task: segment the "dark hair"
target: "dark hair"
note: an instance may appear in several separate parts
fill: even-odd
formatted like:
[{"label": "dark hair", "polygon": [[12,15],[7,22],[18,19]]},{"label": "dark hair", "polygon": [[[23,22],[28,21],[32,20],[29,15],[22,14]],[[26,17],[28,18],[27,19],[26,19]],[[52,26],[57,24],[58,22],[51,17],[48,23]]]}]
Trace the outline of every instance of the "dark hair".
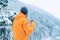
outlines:
[{"label": "dark hair", "polygon": [[28,13],[28,9],[26,7],[22,7],[20,11],[24,14],[27,14]]}]

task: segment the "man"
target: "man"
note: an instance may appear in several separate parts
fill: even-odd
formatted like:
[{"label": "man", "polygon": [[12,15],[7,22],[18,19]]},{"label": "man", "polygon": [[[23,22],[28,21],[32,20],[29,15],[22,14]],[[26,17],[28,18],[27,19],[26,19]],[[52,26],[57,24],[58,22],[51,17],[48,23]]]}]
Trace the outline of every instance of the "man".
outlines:
[{"label": "man", "polygon": [[33,20],[30,21],[30,25],[27,18],[27,14],[28,12],[27,8],[23,7],[21,8],[21,12],[19,12],[17,16],[16,15],[13,23],[13,27],[12,27],[14,34],[14,40],[28,40],[28,36],[31,35],[34,29],[35,24]]}]

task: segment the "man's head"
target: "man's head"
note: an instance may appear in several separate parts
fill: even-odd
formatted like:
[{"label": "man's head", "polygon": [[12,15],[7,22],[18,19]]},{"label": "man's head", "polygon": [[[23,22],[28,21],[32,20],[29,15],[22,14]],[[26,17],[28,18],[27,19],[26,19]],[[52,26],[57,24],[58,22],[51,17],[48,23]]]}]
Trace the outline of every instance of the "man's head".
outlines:
[{"label": "man's head", "polygon": [[25,15],[27,15],[28,11],[29,10],[25,7],[22,7],[20,11]]}]

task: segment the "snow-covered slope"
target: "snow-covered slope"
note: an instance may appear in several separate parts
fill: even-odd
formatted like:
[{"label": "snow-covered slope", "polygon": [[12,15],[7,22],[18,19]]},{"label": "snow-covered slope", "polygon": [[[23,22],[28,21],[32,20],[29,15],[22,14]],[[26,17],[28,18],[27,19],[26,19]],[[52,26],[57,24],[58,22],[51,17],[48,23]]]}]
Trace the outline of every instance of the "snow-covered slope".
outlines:
[{"label": "snow-covered slope", "polygon": [[[28,19],[30,20],[34,20],[36,23],[35,29],[31,36],[29,36],[29,40],[60,40],[60,28],[59,30],[60,26],[60,20],[59,20],[55,17],[47,12],[44,11],[44,10],[34,7],[36,6],[27,5],[23,3],[16,0],[8,0],[7,6],[6,7],[2,7],[2,5],[0,5],[1,10],[0,11],[0,40],[4,40],[2,39],[7,40],[8,39],[9,40],[13,40],[13,36],[12,27],[11,29],[12,25],[13,19],[15,15],[16,15],[19,10],[20,12],[21,7],[25,6],[26,7],[27,7],[29,11],[28,14]],[[0,0],[0,2],[1,2],[1,1]]]}]

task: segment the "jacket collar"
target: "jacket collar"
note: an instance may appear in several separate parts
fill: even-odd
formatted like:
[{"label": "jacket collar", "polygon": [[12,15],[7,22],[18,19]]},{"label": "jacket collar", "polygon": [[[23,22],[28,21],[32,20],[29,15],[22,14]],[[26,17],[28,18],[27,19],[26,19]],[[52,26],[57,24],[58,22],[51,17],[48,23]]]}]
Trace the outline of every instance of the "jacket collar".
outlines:
[{"label": "jacket collar", "polygon": [[26,18],[26,14],[25,16],[24,14],[20,12],[15,16],[15,20],[19,20],[21,18]]}]

